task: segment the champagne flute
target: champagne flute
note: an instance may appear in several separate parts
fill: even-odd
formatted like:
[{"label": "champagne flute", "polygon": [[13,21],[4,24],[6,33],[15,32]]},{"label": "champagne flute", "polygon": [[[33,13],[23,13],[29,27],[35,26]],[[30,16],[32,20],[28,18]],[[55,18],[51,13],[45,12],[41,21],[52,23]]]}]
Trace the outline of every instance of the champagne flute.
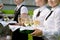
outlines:
[{"label": "champagne flute", "polygon": [[26,20],[25,20],[24,24],[25,26],[29,26],[30,22],[28,19]]},{"label": "champagne flute", "polygon": [[4,16],[4,21],[8,21],[9,20],[7,16]]},{"label": "champagne flute", "polygon": [[25,26],[31,26],[32,24],[32,18],[31,20],[30,16],[29,16],[25,18],[25,23],[24,21]]},{"label": "champagne flute", "polygon": [[22,15],[18,15],[18,21],[19,25],[22,25],[23,27],[24,23],[24,18],[20,16]]},{"label": "champagne flute", "polygon": [[21,18],[19,14],[18,16],[18,22],[20,25],[21,22]]},{"label": "champagne flute", "polygon": [[15,18],[12,16],[8,16],[9,20],[13,20]]},{"label": "champagne flute", "polygon": [[33,24],[33,21],[31,16],[29,16],[30,26],[34,25]]},{"label": "champagne flute", "polygon": [[40,25],[40,21],[38,20],[34,20],[33,23],[34,26],[36,27]]}]

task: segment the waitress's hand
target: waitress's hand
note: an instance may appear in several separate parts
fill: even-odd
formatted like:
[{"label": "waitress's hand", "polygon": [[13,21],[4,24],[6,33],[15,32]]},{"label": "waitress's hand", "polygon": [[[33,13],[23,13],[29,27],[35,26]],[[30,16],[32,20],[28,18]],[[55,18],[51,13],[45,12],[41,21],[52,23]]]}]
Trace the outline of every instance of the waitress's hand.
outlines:
[{"label": "waitress's hand", "polygon": [[33,36],[42,36],[42,30],[36,29],[35,30],[33,33],[30,34]]}]

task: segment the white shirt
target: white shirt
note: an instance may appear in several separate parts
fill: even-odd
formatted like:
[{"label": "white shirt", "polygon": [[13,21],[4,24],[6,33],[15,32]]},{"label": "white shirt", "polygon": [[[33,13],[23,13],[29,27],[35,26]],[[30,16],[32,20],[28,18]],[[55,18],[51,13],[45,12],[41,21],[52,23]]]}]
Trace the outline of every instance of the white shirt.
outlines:
[{"label": "white shirt", "polygon": [[[43,22],[45,18],[45,17],[48,13],[48,9],[49,10],[46,6],[46,5],[43,6],[34,10],[33,16],[33,20],[36,20],[40,21],[40,24],[38,28],[43,27]],[[40,11],[40,13],[39,17],[36,17],[36,16],[39,11]]]},{"label": "white shirt", "polygon": [[[27,13],[28,15],[28,11],[27,7],[23,6],[21,9],[21,13],[20,11],[21,15],[23,13]],[[17,7],[16,6],[17,10],[24,4],[22,2],[19,6],[18,4]]]},{"label": "white shirt", "polygon": [[[58,39],[60,35],[60,7],[58,6],[56,7],[51,9],[53,12],[52,13],[47,20],[44,21],[44,27],[45,25],[44,29],[45,28],[43,31],[43,35],[47,37],[48,39],[49,40],[60,40]],[[48,11],[49,11],[49,10],[48,9]],[[51,12],[51,11],[50,10],[50,12]],[[48,15],[47,14],[47,16],[48,16]]]}]

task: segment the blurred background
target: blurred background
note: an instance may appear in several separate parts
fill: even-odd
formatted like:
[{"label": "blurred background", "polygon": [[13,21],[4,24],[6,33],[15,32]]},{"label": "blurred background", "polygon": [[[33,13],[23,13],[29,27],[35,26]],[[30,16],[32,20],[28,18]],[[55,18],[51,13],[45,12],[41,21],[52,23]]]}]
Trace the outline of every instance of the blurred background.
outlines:
[{"label": "blurred background", "polygon": [[[14,9],[16,5],[14,4],[13,0],[0,0],[0,3],[3,3],[4,4],[4,8],[2,9],[9,9],[13,10]],[[25,0],[24,2],[24,6],[25,4],[28,8],[29,9],[35,9],[36,7],[35,8],[35,4],[34,0]]]},{"label": "blurred background", "polygon": [[[3,9],[2,10],[3,13],[6,14],[14,14],[14,10],[16,6],[17,5],[15,5],[13,0],[0,0],[0,3],[3,3],[4,5]],[[24,5],[27,7],[29,11],[29,15],[32,15],[33,14],[33,10],[37,8],[35,5],[35,4],[34,0],[24,0],[23,6]]]}]

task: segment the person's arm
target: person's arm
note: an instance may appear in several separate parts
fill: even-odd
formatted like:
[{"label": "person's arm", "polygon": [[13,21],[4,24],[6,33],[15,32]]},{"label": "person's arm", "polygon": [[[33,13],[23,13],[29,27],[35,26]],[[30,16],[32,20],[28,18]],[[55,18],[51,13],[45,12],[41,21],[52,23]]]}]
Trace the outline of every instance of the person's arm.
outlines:
[{"label": "person's arm", "polygon": [[28,10],[27,7],[23,6],[21,9],[21,12],[19,13],[24,14],[28,14]]},{"label": "person's arm", "polygon": [[[32,34],[34,37],[34,35],[37,36],[42,36],[43,34],[44,32],[45,34],[45,28],[43,24],[44,22],[44,19],[42,17],[43,21],[41,21],[42,23],[40,26],[39,24],[39,28],[38,26]],[[49,9],[45,9],[43,13],[46,15],[46,14],[50,12],[50,10]],[[34,13],[36,13],[35,10]],[[43,14],[42,13],[42,15],[43,15]],[[35,17],[35,16],[34,15],[34,17]],[[45,16],[44,17],[45,19]],[[42,34],[41,35],[41,33],[42,33]]]},{"label": "person's arm", "polygon": [[[60,9],[58,10],[56,10],[54,18],[55,24],[53,27],[54,27],[53,31],[51,28],[44,30],[43,31],[43,35],[47,36],[48,38],[48,36],[53,37],[54,37],[58,38],[60,35]],[[50,30],[49,31],[49,29],[50,29]]]},{"label": "person's arm", "polygon": [[55,32],[59,35],[57,36],[60,36],[60,8],[59,8],[56,13],[55,16],[55,27],[57,27],[57,32]]}]

